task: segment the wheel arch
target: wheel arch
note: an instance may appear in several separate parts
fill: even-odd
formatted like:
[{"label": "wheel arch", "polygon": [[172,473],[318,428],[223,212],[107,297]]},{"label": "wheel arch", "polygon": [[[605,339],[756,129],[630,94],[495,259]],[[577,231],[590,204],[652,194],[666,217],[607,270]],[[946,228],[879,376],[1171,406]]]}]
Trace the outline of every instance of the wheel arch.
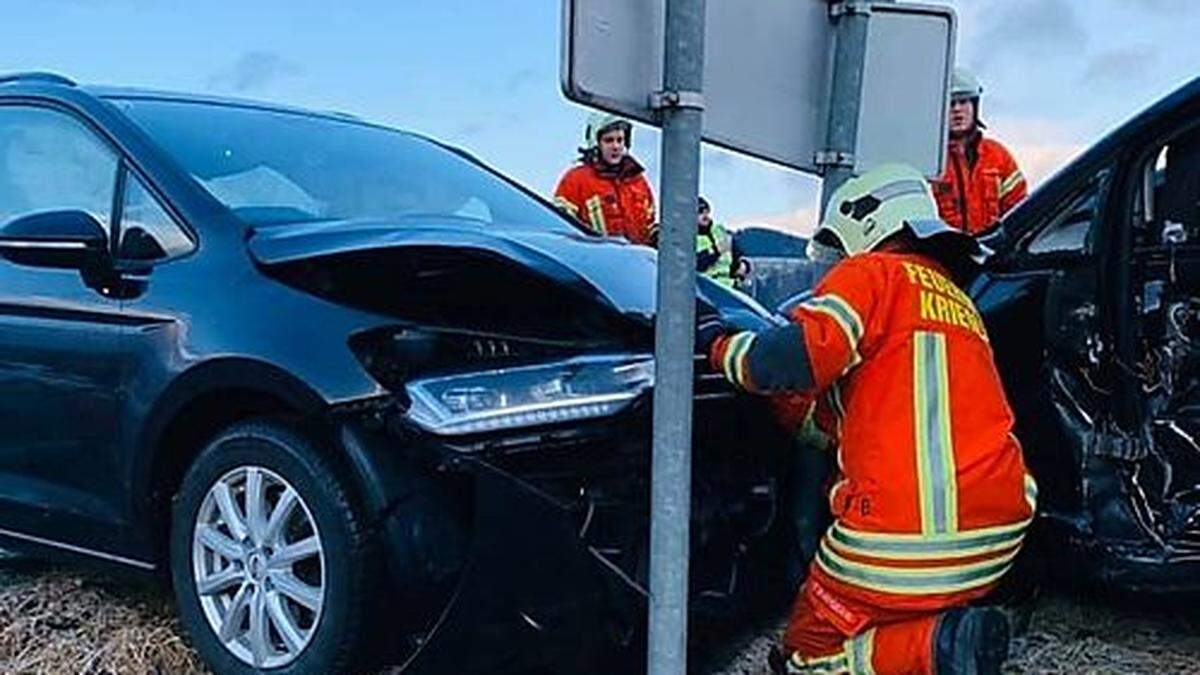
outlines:
[{"label": "wheel arch", "polygon": [[252,359],[222,358],[195,366],[177,377],[153,404],[135,444],[135,455],[132,465],[132,512],[139,527],[149,533],[147,548],[157,561],[164,558],[171,499],[191,462],[208,441],[223,428],[241,420],[266,416],[293,417],[309,421],[321,421],[328,407],[324,400],[308,385],[276,366]]}]

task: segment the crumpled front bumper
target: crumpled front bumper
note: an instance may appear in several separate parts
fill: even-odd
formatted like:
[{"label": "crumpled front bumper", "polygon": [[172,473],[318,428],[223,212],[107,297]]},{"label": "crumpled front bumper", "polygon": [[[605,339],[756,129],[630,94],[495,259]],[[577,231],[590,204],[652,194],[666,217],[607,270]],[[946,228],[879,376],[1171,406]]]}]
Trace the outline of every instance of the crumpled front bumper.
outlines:
[{"label": "crumpled front bumper", "polygon": [[[433,438],[407,425],[395,414],[369,432],[361,423],[345,427],[342,446],[359,467],[360,473],[371,474],[368,502],[376,506],[395,584],[412,591],[412,569],[453,568],[455,574],[439,613],[412,647],[404,672],[522,672],[537,665],[571,663],[571,672],[627,672],[631,659],[641,660],[647,600],[650,464],[650,413],[647,400],[619,417],[551,429],[459,440]],[[692,589],[695,610],[721,614],[746,579],[749,543],[764,539],[777,520],[778,476],[788,447],[761,402],[738,397],[702,377],[698,380],[693,468]],[[462,488],[443,512],[467,503],[459,513],[462,532],[440,531],[451,518],[431,518],[417,524],[408,519],[408,505],[431,499],[423,487],[433,480],[450,480]],[[426,542],[413,551],[414,531]]]},{"label": "crumpled front bumper", "polygon": [[[622,584],[604,583],[605,572],[580,536],[579,515],[532,485],[482,460],[467,460],[463,468],[471,473],[475,483],[473,536],[465,567],[448,605],[415,654],[405,663],[405,672],[434,673],[489,671],[503,672],[540,663],[570,662],[577,665],[576,672],[587,673],[586,666],[595,666],[595,672],[605,672],[602,663],[611,656],[612,644],[606,632],[611,610],[609,590]],[[636,591],[628,586],[625,592],[636,596]]]}]

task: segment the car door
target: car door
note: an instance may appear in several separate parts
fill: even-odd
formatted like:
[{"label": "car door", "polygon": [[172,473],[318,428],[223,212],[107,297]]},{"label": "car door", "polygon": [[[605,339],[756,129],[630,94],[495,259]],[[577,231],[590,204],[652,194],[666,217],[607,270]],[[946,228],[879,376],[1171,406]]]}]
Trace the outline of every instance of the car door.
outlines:
[{"label": "car door", "polygon": [[1086,427],[1099,422],[1096,411],[1106,408],[1105,391],[1111,376],[1111,336],[1107,319],[1112,305],[1105,301],[1104,246],[1112,179],[1111,164],[1084,172],[1033,224],[1025,224],[1020,235],[971,289],[987,322],[991,343],[1016,419],[1016,434],[1025,447],[1026,460],[1040,484],[1039,507],[1044,513],[1078,513],[1083,501],[1079,471]]},{"label": "car door", "polygon": [[[78,270],[26,266],[0,259],[0,536],[104,552],[105,536],[124,520],[114,496],[118,405],[123,367],[119,344],[123,329],[121,304],[111,287],[88,283]],[[0,106],[0,228],[27,214],[59,210],[81,210],[90,214],[110,233],[119,156],[93,127],[67,110],[46,106],[4,104]]]},{"label": "car door", "polygon": [[1126,201],[1120,210],[1128,233],[1123,242],[1129,264],[1125,268],[1122,296],[1124,300],[1117,342],[1119,359],[1127,364],[1124,401],[1130,427],[1137,430],[1139,442],[1127,470],[1121,474],[1130,529],[1137,537],[1158,543],[1164,562],[1195,561],[1200,555],[1200,404],[1200,125],[1192,115],[1180,124],[1163,124],[1153,142],[1149,139],[1130,164]]}]

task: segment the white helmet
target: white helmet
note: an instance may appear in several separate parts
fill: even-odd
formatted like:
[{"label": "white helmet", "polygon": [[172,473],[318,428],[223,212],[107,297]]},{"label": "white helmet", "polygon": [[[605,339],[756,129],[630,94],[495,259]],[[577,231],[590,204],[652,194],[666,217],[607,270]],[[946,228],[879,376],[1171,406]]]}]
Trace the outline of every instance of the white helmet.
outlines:
[{"label": "white helmet", "polygon": [[951,85],[951,102],[967,100],[973,102],[975,123],[980,128],[987,128],[981,118],[981,99],[984,89],[979,79],[968,69],[960,67],[955,67]]},{"label": "white helmet", "polygon": [[599,147],[601,135],[615,129],[622,129],[625,133],[625,148],[632,148],[632,125],[630,121],[614,114],[598,111],[590,114],[588,118],[584,133],[584,151]]},{"label": "white helmet", "polygon": [[984,91],[983,87],[979,79],[968,69],[961,67],[955,67],[953,74],[951,92],[951,100],[972,99],[979,99],[982,95]]},{"label": "white helmet", "polygon": [[824,219],[809,243],[809,257],[822,260],[872,251],[888,238],[906,228],[919,240],[954,239],[956,244],[980,263],[986,252],[972,237],[949,226],[939,216],[935,199],[925,177],[915,168],[901,164],[887,164],[850,179],[836,190],[831,197]]}]

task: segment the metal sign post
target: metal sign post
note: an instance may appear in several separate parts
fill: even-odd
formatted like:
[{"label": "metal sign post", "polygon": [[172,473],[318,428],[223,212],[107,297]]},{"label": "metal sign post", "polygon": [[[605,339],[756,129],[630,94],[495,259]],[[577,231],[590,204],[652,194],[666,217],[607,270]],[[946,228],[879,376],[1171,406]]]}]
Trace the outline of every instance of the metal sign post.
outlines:
[{"label": "metal sign post", "polygon": [[934,177],[942,169],[956,15],[950,7],[875,0],[778,0],[762,2],[687,0],[563,0],[561,87],[568,99],[662,126],[661,229],[658,254],[653,435],[649,642],[648,665],[650,675],[679,675],[686,673],[695,291],[695,246],[700,140],[706,141],[825,178],[825,197],[850,176],[884,162],[908,162]]},{"label": "metal sign post", "polygon": [[865,4],[842,2],[834,5],[837,37],[830,94],[826,150],[817,153],[815,158],[823,177],[819,216],[824,217],[825,209],[833,192],[850,178],[854,172],[860,114],[860,106],[869,16],[869,8]]},{"label": "metal sign post", "polygon": [[653,444],[651,506],[650,593],[648,668],[649,675],[681,675],[686,672],[687,650],[693,370],[696,289],[695,258],[702,112],[705,0],[667,0],[666,13],[663,90],[653,95],[653,102],[662,112],[662,171],[660,189],[663,216],[658,248],[656,327],[656,381],[653,397]]}]

